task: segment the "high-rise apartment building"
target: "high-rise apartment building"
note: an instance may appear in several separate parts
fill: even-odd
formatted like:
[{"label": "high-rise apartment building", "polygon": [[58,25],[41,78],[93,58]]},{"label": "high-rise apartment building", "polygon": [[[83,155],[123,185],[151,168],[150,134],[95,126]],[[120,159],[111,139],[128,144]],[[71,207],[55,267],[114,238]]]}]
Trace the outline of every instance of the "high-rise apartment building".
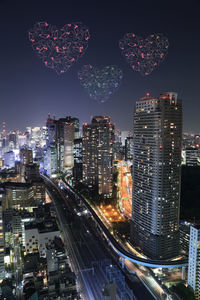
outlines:
[{"label": "high-rise apartment building", "polygon": [[177,255],[179,250],[179,217],[180,195],[181,165],[182,124],[182,109],[181,100],[178,99],[176,93],[171,92],[163,94],[157,98],[148,96],[143,98],[135,103],[134,120],[134,132],[133,171],[133,188],[132,211],[132,237],[134,244],[138,245],[144,252],[151,257],[158,259],[163,259],[172,257]]},{"label": "high-rise apartment building", "polygon": [[188,273],[188,285],[192,287],[194,291],[196,300],[200,300],[200,226],[191,226],[190,229],[190,235],[189,250],[189,254]]},{"label": "high-rise apartment building", "polygon": [[114,130],[114,126],[109,117],[101,116],[95,116],[92,120],[91,124],[83,123],[83,182],[92,188],[96,188],[98,191],[98,193],[103,195],[106,197],[110,197],[112,194],[112,178],[113,156]]}]

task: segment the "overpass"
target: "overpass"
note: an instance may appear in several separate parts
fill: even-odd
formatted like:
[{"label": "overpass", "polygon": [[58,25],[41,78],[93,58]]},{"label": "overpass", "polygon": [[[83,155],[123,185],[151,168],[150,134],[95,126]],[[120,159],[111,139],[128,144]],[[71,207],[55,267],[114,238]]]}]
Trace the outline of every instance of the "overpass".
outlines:
[{"label": "overpass", "polygon": [[[76,199],[83,203],[84,205],[88,210],[94,219],[96,223],[105,237],[108,243],[121,258],[122,256],[122,260],[126,259],[131,261],[134,263],[144,266],[152,268],[173,268],[184,267],[188,265],[188,260],[187,258],[178,260],[158,260],[147,258],[143,258],[133,254],[126,250],[118,243],[114,237],[103,223],[96,213],[86,200],[77,192],[66,182],[64,177],[63,176],[62,180],[67,190],[74,195]],[[43,181],[47,181],[50,183],[55,187],[53,188],[59,189],[57,185],[48,177],[42,174],[41,173],[41,177],[45,180]]]}]

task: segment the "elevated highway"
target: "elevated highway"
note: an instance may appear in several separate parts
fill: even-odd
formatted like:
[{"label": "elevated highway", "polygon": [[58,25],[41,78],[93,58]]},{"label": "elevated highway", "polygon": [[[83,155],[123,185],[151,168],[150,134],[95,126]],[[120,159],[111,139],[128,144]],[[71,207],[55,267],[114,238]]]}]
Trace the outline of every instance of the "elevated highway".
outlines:
[{"label": "elevated highway", "polygon": [[[153,268],[173,268],[184,267],[188,265],[188,260],[187,258],[178,260],[158,260],[147,258],[143,258],[133,254],[130,252],[126,250],[118,243],[114,237],[103,223],[96,213],[86,200],[76,191],[66,182],[64,177],[63,176],[62,180],[67,190],[74,195],[76,199],[83,203],[86,208],[90,213],[94,219],[98,227],[99,228],[106,239],[108,243],[112,248],[123,260],[125,259],[129,260],[134,263],[148,267]],[[45,181],[51,182],[51,183],[54,187],[58,189],[58,187],[50,178],[46,176],[41,174],[41,176],[44,180]]]}]

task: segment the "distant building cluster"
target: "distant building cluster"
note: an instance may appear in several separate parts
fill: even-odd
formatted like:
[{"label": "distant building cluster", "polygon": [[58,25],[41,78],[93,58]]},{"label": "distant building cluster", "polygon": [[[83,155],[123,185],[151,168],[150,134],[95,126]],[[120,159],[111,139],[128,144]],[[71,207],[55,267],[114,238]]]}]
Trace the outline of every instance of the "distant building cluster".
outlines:
[{"label": "distant building cluster", "polygon": [[131,132],[125,131],[115,130],[114,125],[108,116],[94,116],[90,124],[85,122],[80,129],[79,118],[68,116],[64,118],[55,119],[55,117],[51,118],[49,114],[45,127],[27,127],[25,132],[15,131],[7,132],[5,122],[3,122],[0,137],[0,167],[1,173],[8,177],[8,173],[14,179],[15,174],[20,174],[20,181],[27,179],[28,173],[33,172],[36,166],[50,177],[55,177],[59,174],[64,173],[76,181],[80,181],[97,190],[99,194],[109,198],[112,193],[112,182],[113,164],[114,160],[125,160],[130,167],[132,165],[133,153],[133,138]]}]

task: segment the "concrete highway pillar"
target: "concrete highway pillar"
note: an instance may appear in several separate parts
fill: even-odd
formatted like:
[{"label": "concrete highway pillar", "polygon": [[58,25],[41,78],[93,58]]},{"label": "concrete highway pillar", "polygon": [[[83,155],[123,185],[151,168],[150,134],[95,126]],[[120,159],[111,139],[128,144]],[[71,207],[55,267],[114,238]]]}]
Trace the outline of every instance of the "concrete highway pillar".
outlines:
[{"label": "concrete highway pillar", "polygon": [[184,267],[186,266],[182,267],[182,279],[185,280],[186,278],[186,267]]},{"label": "concrete highway pillar", "polygon": [[121,257],[122,268],[124,268],[124,261],[125,261],[124,257]]}]

